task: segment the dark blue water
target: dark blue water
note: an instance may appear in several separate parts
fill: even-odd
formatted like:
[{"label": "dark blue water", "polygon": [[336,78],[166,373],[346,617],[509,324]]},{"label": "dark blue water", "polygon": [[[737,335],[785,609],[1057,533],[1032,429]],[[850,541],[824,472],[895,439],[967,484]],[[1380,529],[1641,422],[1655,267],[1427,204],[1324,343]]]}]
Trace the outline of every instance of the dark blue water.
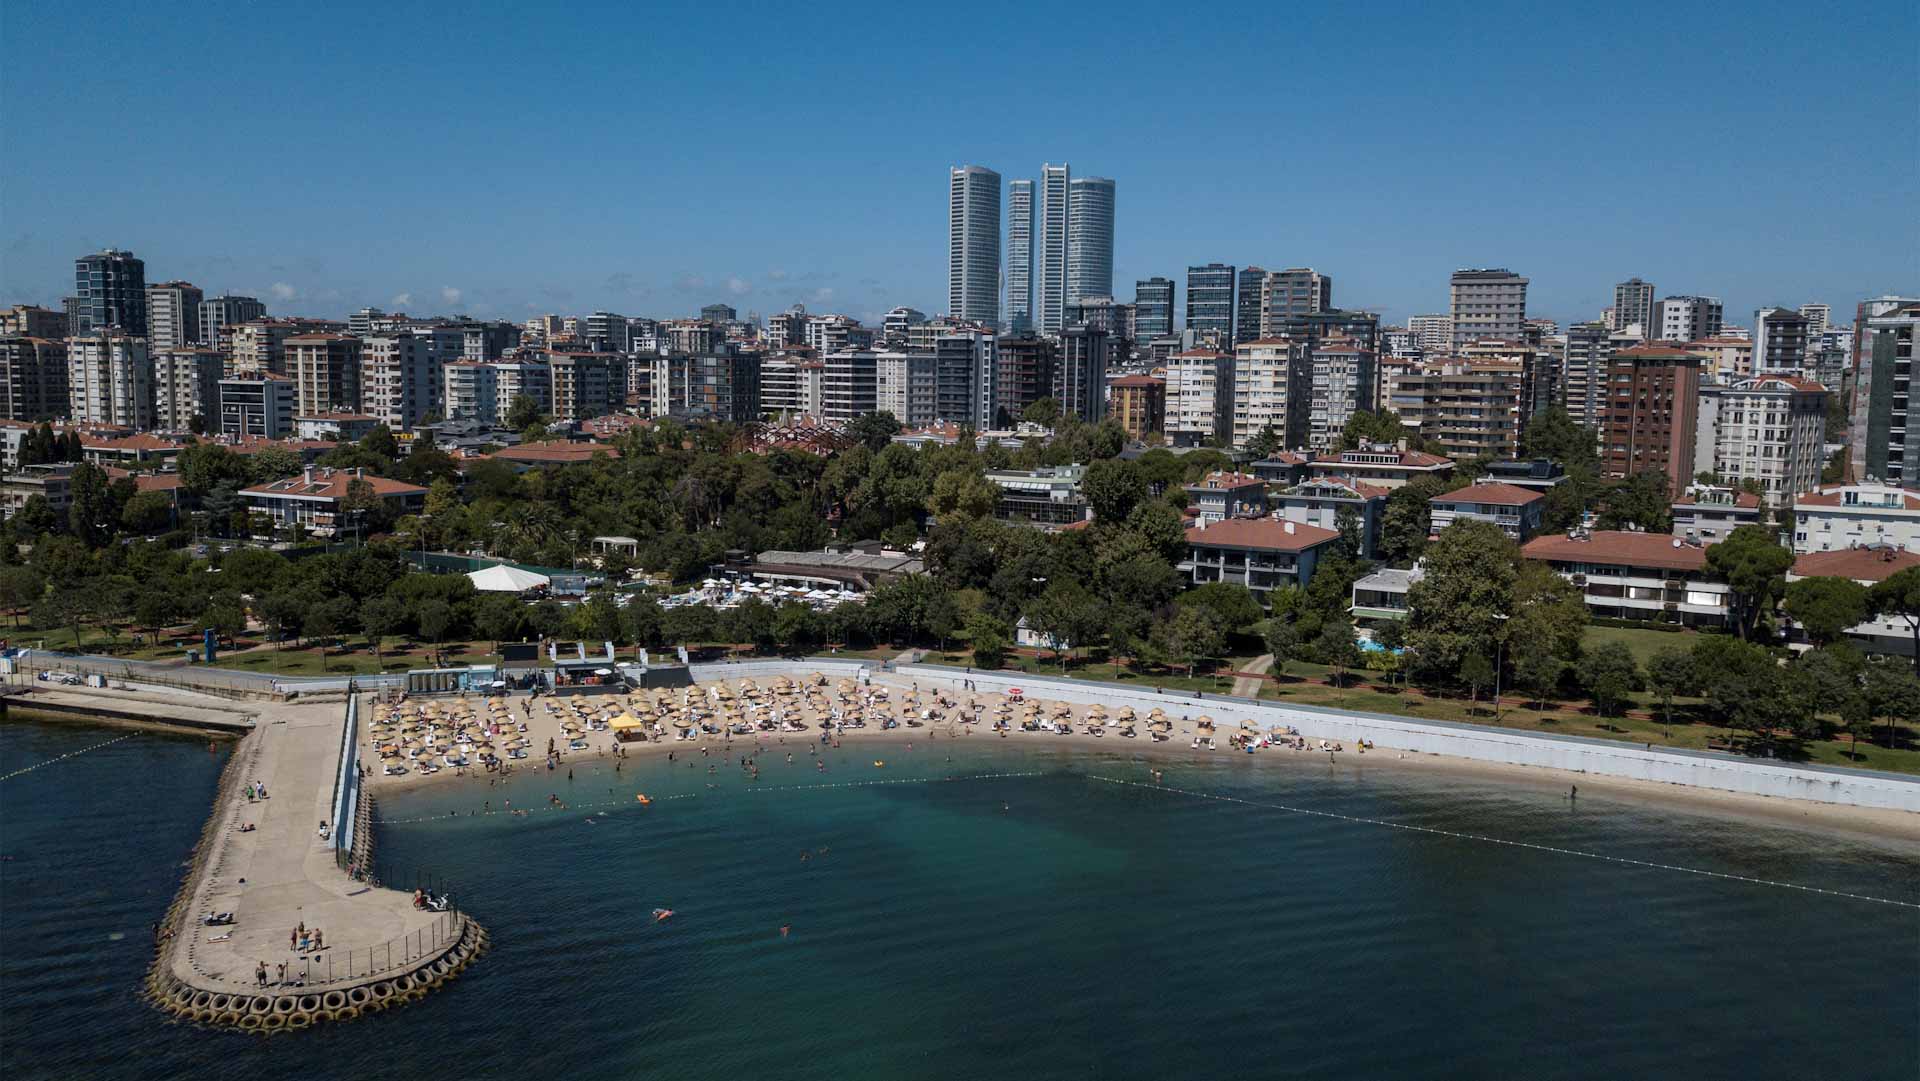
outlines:
[{"label": "dark blue water", "polygon": [[[1100,783],[1089,776],[1145,780],[1145,766],[1120,756],[986,746],[834,751],[829,775],[764,754],[762,779],[656,762],[529,777],[504,789],[464,781],[382,800],[378,856],[398,876],[420,868],[457,882],[462,904],[491,928],[497,948],[451,988],[413,1007],[307,1033],[258,1038],[175,1025],[136,997],[151,952],[146,927],[167,905],[205,815],[221,759],[195,742],[145,735],[0,781],[0,1072],[9,1078],[458,1076],[464,1078],[1385,1078],[1913,1078],[1920,1075],[1920,911]],[[1585,794],[1570,808],[1562,785],[1487,781],[1400,766],[1383,754],[1340,764],[1226,757],[1167,763],[1167,784],[1219,794],[1920,902],[1920,844],[1840,835]],[[0,726],[0,774],[115,736],[109,730],[19,724]],[[484,800],[539,808],[550,791],[573,803],[568,811],[467,817]]]}]

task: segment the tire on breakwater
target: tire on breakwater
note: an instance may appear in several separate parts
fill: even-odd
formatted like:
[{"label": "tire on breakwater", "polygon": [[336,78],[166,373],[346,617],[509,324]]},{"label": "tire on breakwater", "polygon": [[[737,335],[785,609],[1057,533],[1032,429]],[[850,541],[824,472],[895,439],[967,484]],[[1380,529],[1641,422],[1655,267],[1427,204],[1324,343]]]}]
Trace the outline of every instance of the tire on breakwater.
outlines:
[{"label": "tire on breakwater", "polygon": [[345,997],[350,1006],[357,1007],[364,1007],[371,999],[371,994],[368,988],[364,986],[357,986],[345,992]]},{"label": "tire on breakwater", "polygon": [[217,1012],[226,1012],[234,1005],[234,996],[224,993],[216,993],[212,997],[208,1007]]},{"label": "tire on breakwater", "polygon": [[294,996],[285,995],[275,998],[272,1002],[272,1015],[284,1016],[290,1014],[298,1008],[298,999]]},{"label": "tire on breakwater", "polygon": [[273,1007],[273,998],[261,995],[252,997],[247,1003],[246,1010],[249,1014],[256,1016],[263,1016],[271,1012]]},{"label": "tire on breakwater", "polygon": [[338,1010],[346,1004],[346,996],[344,992],[337,990],[327,991],[322,997],[321,1001],[324,1008],[331,1011]]},{"label": "tire on breakwater", "polygon": [[288,1016],[287,1021],[288,1030],[295,1030],[309,1028],[314,1022],[314,1014],[300,1010]]},{"label": "tire on breakwater", "polygon": [[321,996],[313,994],[308,994],[299,997],[296,1003],[297,1012],[310,1015],[321,1008]]},{"label": "tire on breakwater", "polygon": [[287,1014],[273,1013],[265,1016],[262,1020],[261,1026],[263,1030],[271,1032],[285,1029],[287,1022]]}]

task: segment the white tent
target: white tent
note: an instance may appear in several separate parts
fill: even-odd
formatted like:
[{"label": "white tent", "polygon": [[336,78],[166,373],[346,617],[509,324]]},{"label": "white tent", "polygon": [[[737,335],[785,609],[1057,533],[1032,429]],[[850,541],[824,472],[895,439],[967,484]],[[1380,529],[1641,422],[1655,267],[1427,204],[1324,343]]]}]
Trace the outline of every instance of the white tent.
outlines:
[{"label": "white tent", "polygon": [[469,573],[468,576],[478,591],[493,592],[523,593],[529,590],[550,585],[550,579],[545,576],[504,565],[497,565]]}]

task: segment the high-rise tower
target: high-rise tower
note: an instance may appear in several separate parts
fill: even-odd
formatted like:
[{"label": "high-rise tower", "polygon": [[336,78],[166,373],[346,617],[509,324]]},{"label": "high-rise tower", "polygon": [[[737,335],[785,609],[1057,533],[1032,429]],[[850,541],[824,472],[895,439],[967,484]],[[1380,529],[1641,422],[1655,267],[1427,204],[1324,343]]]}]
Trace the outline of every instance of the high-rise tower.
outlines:
[{"label": "high-rise tower", "polygon": [[1115,210],[1115,184],[1110,178],[1084,177],[1069,180],[1066,303],[1070,305],[1089,297],[1112,296],[1113,247]]},{"label": "high-rise tower", "polygon": [[965,320],[997,325],[999,320],[1001,177],[996,171],[971,165],[950,169],[949,313]]},{"label": "high-rise tower", "polygon": [[1070,172],[1068,165],[1045,164],[1042,170],[1038,195],[1040,220],[1038,249],[1036,253],[1035,314],[1036,329],[1042,334],[1057,334],[1063,325],[1067,292]]},{"label": "high-rise tower", "polygon": [[1007,258],[1005,275],[1006,291],[1006,316],[1010,332],[1016,334],[1030,333],[1033,328],[1033,249],[1035,201],[1034,181],[1029,178],[1010,181],[1008,188]]},{"label": "high-rise tower", "polygon": [[112,330],[143,337],[147,334],[146,287],[143,262],[128,251],[109,249],[85,256],[76,261],[76,289],[71,310],[71,334],[75,336],[93,335]]}]

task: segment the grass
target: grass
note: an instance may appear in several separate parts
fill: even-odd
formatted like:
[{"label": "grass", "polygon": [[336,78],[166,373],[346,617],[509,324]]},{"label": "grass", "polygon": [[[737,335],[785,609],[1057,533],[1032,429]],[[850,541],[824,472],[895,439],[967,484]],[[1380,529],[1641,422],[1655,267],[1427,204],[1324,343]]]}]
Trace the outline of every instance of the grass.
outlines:
[{"label": "grass", "polygon": [[[1226,694],[1231,692],[1235,672],[1253,660],[1252,656],[1231,656],[1212,671],[1189,676],[1182,669],[1150,669],[1099,659],[1069,659],[1064,665],[1054,660],[1050,651],[1035,653],[1017,653],[1010,655],[1000,670],[1025,672],[1033,675],[1098,681],[1183,691]],[[924,659],[924,663],[961,667],[973,665],[970,652],[962,650],[949,652],[931,651]]]},{"label": "grass", "polygon": [[1657,650],[1668,647],[1690,650],[1699,637],[1697,632],[1691,631],[1666,632],[1637,628],[1602,626],[1588,626],[1582,640],[1582,647],[1589,651],[1605,643],[1618,642],[1627,646],[1638,663],[1644,667],[1650,658]]}]

